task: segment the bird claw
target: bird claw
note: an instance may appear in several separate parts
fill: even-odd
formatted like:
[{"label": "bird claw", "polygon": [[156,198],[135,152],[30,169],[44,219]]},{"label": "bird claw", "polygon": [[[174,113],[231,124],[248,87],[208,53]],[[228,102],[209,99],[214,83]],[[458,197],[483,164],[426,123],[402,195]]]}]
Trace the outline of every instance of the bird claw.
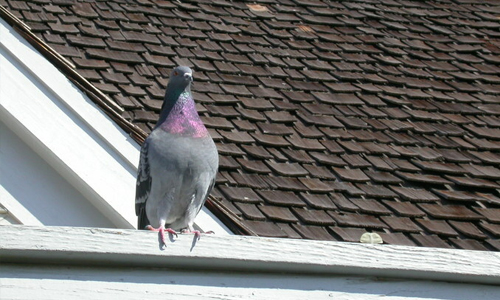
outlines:
[{"label": "bird claw", "polygon": [[178,238],[178,234],[173,229],[169,228],[159,227],[161,228],[155,228],[150,225],[146,226],[146,229],[156,232],[159,232],[161,242],[163,245],[164,246],[166,245],[165,238],[165,232],[167,232]]},{"label": "bird claw", "polygon": [[[202,233],[202,232],[198,230],[194,230],[184,229],[180,232],[183,234],[190,234],[190,233],[194,234],[197,239],[200,240]],[[208,232],[203,232],[203,234],[214,234],[214,232],[212,231],[206,231]]]},{"label": "bird claw", "polygon": [[197,239],[199,240],[201,237],[201,232],[199,230],[195,230],[183,229],[181,232],[181,233],[186,234],[190,234],[190,233],[194,234]]},{"label": "bird claw", "polygon": [[174,230],[170,228],[166,228],[164,231],[169,233],[173,235],[177,238],[178,238],[178,235],[175,230]]}]

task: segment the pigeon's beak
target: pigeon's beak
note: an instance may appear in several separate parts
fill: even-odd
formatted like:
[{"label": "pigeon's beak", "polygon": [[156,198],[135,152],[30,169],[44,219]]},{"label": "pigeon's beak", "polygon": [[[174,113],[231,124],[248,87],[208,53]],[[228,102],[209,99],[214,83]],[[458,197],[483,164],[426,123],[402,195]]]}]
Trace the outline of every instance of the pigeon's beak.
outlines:
[{"label": "pigeon's beak", "polygon": [[186,80],[186,81],[188,80],[192,82],[193,80],[192,73],[186,73],[185,72],[184,77]]}]

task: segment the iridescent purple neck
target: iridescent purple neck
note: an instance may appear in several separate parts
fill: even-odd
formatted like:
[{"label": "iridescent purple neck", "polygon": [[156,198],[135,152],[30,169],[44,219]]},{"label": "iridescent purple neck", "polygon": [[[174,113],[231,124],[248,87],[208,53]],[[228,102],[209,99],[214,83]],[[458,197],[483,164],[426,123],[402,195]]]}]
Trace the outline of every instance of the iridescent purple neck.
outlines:
[{"label": "iridescent purple neck", "polygon": [[200,118],[196,110],[195,104],[189,91],[184,91],[179,97],[177,101],[170,111],[166,119],[160,126],[161,129],[172,134],[199,138],[208,136],[209,135],[207,130]]}]

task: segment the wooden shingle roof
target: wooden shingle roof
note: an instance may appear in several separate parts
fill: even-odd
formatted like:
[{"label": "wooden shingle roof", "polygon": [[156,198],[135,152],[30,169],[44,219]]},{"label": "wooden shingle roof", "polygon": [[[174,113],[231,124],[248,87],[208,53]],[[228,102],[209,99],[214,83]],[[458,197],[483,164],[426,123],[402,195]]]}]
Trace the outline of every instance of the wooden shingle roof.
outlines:
[{"label": "wooden shingle roof", "polygon": [[326,1],[313,0],[209,1],[109,0],[105,1],[55,0],[10,1],[0,0],[0,4],[29,26],[30,30],[73,65],[76,71],[121,109],[116,111],[126,120],[149,132],[157,119],[169,73],[175,65],[189,65],[195,70],[193,92],[201,116],[216,142],[220,155],[220,168],[210,207],[237,232],[262,236],[348,241],[358,241],[364,231],[377,232],[390,244],[500,251],[500,2],[479,0],[431,1],[392,0]]}]

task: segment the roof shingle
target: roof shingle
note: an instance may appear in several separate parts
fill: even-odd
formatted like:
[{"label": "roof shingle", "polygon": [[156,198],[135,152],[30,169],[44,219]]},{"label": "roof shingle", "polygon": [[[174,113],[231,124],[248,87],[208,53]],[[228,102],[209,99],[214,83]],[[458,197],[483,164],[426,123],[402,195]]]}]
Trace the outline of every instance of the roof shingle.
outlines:
[{"label": "roof shingle", "polygon": [[500,11],[500,3],[428,1],[424,7],[420,1],[296,1],[292,4],[276,0],[254,5],[238,1],[215,2],[109,1],[96,3],[85,1],[41,1],[3,0],[2,4],[30,27],[32,32],[75,66],[75,70],[126,111],[122,115],[141,128],[150,131],[157,119],[169,70],[178,63],[192,66],[195,72],[193,90],[202,119],[216,140],[222,162],[214,194],[221,197],[220,204],[240,218],[239,222],[256,234],[263,236],[355,241],[367,230],[380,231],[386,243],[408,245],[499,251],[500,167],[500,83],[499,70],[500,39],[498,22],[492,19],[492,12]]}]

